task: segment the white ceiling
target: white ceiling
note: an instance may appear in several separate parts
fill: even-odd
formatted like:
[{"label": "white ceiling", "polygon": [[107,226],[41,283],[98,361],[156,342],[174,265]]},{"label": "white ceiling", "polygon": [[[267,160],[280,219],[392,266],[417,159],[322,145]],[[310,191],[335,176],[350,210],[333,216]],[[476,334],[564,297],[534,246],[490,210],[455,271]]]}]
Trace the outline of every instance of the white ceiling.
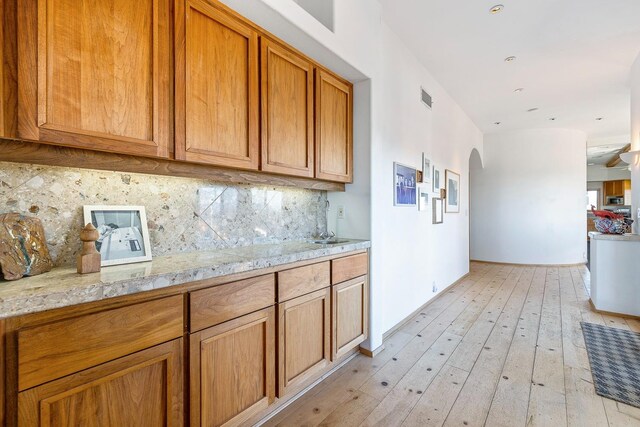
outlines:
[{"label": "white ceiling", "polygon": [[[469,115],[483,132],[550,127],[581,129],[587,133],[590,141],[605,141],[614,137],[628,141],[630,130],[630,99],[629,74],[632,63],[640,51],[640,0],[496,0],[492,1],[480,0],[453,1],[449,0],[380,0],[386,22]],[[504,11],[490,15],[489,8],[498,3],[504,4]],[[512,55],[518,58],[509,64],[503,59]],[[513,93],[519,87],[525,88],[521,93]],[[532,113],[526,110],[535,107],[540,109]]]}]

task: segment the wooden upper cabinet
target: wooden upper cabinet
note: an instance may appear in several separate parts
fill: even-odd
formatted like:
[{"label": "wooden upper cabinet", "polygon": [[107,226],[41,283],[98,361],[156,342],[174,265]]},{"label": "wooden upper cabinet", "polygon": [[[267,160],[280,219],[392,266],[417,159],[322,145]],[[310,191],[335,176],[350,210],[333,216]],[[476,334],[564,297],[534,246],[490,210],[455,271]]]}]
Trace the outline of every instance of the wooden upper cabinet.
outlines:
[{"label": "wooden upper cabinet", "polygon": [[352,115],[353,106],[352,91],[352,86],[323,70],[317,69],[316,74],[316,87],[315,91],[316,113],[316,165],[315,178],[343,182],[352,182],[353,176]]},{"label": "wooden upper cabinet", "polygon": [[313,65],[302,57],[263,37],[261,44],[261,87],[262,115],[262,151],[261,170],[299,176],[314,177],[313,126]]},{"label": "wooden upper cabinet", "polygon": [[171,50],[171,0],[108,0],[18,0],[18,137],[82,148],[145,156],[168,157],[173,145]]},{"label": "wooden upper cabinet", "polygon": [[202,0],[175,0],[176,20],[175,24],[176,86],[176,159],[246,169],[259,169],[259,145],[258,32],[217,7],[217,3],[209,3]]},{"label": "wooden upper cabinet", "polygon": [[51,382],[27,390],[18,394],[18,426],[25,427],[52,426],[157,426],[178,427],[184,425],[182,339],[180,338]]}]

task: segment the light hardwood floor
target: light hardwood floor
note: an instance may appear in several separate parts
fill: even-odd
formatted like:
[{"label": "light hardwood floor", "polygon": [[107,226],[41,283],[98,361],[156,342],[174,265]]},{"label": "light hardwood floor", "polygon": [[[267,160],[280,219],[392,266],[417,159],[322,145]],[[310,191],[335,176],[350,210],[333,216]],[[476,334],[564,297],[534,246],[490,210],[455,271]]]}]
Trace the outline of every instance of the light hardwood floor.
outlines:
[{"label": "light hardwood floor", "polygon": [[482,426],[640,426],[640,409],[595,395],[580,323],[586,321],[640,332],[640,321],[599,314],[592,311],[588,302],[589,271],[584,267],[535,267],[472,263],[470,276],[437,299],[387,340],[383,351],[373,359],[359,355],[266,423],[267,426]]}]

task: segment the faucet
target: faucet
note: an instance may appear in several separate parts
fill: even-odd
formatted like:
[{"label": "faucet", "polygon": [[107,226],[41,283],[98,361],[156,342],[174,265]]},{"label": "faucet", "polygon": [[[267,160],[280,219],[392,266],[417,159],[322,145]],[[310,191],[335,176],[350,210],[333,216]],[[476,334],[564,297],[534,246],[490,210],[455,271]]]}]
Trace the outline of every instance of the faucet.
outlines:
[{"label": "faucet", "polygon": [[335,237],[335,233],[332,231],[325,231],[319,234],[319,239],[324,240],[329,240]]}]

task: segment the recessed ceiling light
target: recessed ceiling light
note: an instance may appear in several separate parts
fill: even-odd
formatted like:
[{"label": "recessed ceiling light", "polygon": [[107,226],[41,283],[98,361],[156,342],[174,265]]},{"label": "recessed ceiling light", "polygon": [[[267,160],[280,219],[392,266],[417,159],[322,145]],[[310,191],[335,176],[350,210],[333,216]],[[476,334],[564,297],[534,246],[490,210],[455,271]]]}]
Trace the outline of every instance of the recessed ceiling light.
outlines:
[{"label": "recessed ceiling light", "polygon": [[554,117],[549,118],[550,121],[554,121],[557,119]]},{"label": "recessed ceiling light", "polygon": [[588,166],[593,166],[596,164],[594,163],[588,163]]},{"label": "recessed ceiling light", "polygon": [[599,117],[594,120],[598,121],[602,121],[604,119],[601,117]]},{"label": "recessed ceiling light", "polygon": [[493,123],[496,125],[500,125],[502,123],[498,121]]},{"label": "recessed ceiling light", "polygon": [[525,89],[523,88],[517,88],[513,91],[516,93],[519,93],[523,91]]},{"label": "recessed ceiling light", "polygon": [[499,4],[490,8],[490,13],[492,14],[496,14],[502,11],[504,7],[503,5]]},{"label": "recessed ceiling light", "polygon": [[511,62],[515,60],[517,58],[514,56],[509,56],[504,59],[505,62]]},{"label": "recessed ceiling light", "polygon": [[529,109],[528,108],[527,112],[534,112],[538,110],[538,108],[536,107],[533,108]]}]

